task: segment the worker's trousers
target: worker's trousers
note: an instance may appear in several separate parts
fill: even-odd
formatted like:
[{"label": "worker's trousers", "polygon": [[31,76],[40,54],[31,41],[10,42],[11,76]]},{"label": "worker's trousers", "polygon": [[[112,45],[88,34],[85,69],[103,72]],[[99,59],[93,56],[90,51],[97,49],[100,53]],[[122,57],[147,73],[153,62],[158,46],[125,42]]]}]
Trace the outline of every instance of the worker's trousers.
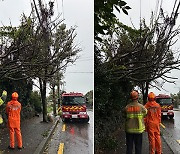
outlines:
[{"label": "worker's trousers", "polygon": [[9,129],[10,133],[10,147],[13,148],[15,147],[15,142],[14,135],[16,134],[17,143],[19,148],[22,148],[22,137],[20,128],[14,128],[10,127]]},{"label": "worker's trousers", "polygon": [[141,154],[142,148],[142,133],[137,134],[131,133],[127,133],[126,131],[126,144],[127,148],[126,150],[126,154],[132,154],[133,152],[133,144],[135,144],[135,154]]},{"label": "worker's trousers", "polygon": [[156,154],[161,154],[162,152],[161,141],[160,132],[160,128],[159,123],[157,124],[150,123],[147,130],[148,134],[149,142],[149,150],[150,152],[149,153],[151,154],[155,154],[156,151]]}]

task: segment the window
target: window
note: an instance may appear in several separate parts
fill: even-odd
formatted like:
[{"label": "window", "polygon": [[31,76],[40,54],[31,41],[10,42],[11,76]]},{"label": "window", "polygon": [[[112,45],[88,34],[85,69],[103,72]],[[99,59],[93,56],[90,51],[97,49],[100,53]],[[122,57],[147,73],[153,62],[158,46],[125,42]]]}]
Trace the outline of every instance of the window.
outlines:
[{"label": "window", "polygon": [[62,102],[63,105],[80,105],[85,104],[85,100],[84,97],[78,96],[64,96]]},{"label": "window", "polygon": [[157,98],[156,101],[158,103],[161,105],[171,105],[172,103],[172,99],[170,98]]}]

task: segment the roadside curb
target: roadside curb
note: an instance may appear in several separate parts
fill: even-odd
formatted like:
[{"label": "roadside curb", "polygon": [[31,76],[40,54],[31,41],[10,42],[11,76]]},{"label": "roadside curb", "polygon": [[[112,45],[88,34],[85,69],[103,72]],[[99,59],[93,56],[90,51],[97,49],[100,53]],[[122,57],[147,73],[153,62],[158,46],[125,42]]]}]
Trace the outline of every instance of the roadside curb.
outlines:
[{"label": "roadside curb", "polygon": [[172,134],[171,136],[167,130],[165,130],[164,129],[163,134],[162,136],[165,141],[174,154],[180,154],[180,146],[178,142],[174,139],[172,138]]},{"label": "roadside curb", "polygon": [[179,108],[175,108],[172,110],[176,111],[180,111],[180,109]]},{"label": "roadside curb", "polygon": [[59,121],[57,118],[54,124],[49,131],[49,134],[48,135],[45,139],[44,138],[36,149],[34,153],[32,154],[42,154],[48,141],[49,141],[57,125]]}]

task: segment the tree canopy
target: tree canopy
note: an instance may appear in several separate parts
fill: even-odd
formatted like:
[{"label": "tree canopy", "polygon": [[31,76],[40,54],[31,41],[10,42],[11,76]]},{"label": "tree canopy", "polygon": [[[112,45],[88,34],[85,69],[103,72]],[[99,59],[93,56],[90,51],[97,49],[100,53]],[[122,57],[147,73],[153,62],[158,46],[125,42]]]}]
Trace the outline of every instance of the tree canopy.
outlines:
[{"label": "tree canopy", "polygon": [[[69,63],[74,63],[77,58],[77,55],[81,50],[74,42],[76,35],[74,26],[68,29],[62,21],[59,16],[52,20],[54,6],[54,2],[51,2],[47,5],[43,4],[41,0],[38,1],[38,6],[34,0],[33,0],[32,7],[32,12],[28,17],[23,14],[22,16],[20,25],[18,27],[8,26],[4,26],[0,28],[0,40],[1,44],[0,49],[1,56],[0,57],[0,75],[1,79],[6,78],[15,80],[26,79],[39,79],[42,104],[43,104],[43,121],[47,121],[47,114],[46,91],[47,83],[53,78],[55,73],[60,71],[64,71]],[[15,75],[16,74],[21,74],[21,76]]]}]

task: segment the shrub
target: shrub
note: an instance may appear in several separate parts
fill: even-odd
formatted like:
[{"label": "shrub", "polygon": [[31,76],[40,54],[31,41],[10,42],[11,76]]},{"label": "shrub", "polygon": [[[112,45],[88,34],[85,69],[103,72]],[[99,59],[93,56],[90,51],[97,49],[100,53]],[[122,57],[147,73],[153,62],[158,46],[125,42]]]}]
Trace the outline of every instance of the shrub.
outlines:
[{"label": "shrub", "polygon": [[33,105],[36,112],[41,113],[42,112],[42,108],[41,97],[39,93],[37,92],[39,91],[33,91],[35,92],[31,92],[30,99],[31,104]]}]

